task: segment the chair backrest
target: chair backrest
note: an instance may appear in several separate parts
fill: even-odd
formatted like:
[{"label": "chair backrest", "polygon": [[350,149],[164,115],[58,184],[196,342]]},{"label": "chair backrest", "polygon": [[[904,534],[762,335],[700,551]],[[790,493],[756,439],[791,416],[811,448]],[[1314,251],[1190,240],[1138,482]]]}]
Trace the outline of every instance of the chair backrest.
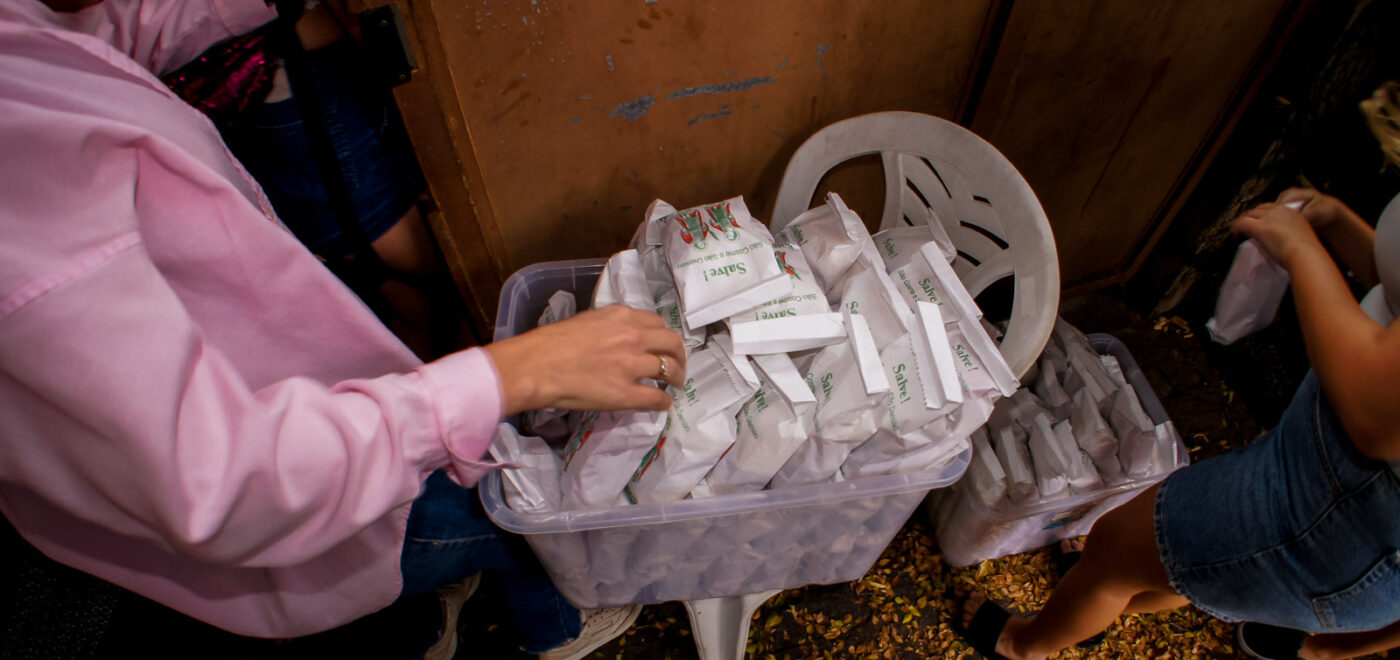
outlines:
[{"label": "chair backrest", "polygon": [[923,224],[931,211],[936,215],[959,250],[953,267],[974,297],[1001,278],[1015,277],[1011,318],[1001,345],[1002,354],[1018,378],[1026,373],[1040,354],[1051,333],[1058,309],[1060,280],[1054,240],[1044,212],[1033,191],[1009,161],[990,144],[958,125],[930,115],[907,112],[880,112],[847,119],[823,128],[803,143],[788,164],[778,192],[771,224],[775,232],[810,207],[819,181],[830,169],[851,158],[880,153],[885,173],[885,206],[879,229]]}]

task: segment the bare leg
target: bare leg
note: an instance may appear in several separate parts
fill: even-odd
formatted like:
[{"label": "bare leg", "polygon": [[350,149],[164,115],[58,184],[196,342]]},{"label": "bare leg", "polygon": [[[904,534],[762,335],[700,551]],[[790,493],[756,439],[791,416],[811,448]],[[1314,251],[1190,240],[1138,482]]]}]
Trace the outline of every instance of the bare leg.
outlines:
[{"label": "bare leg", "polygon": [[1298,655],[1306,660],[1340,660],[1400,648],[1400,621],[1377,630],[1364,632],[1322,634],[1307,636]]},{"label": "bare leg", "polygon": [[[446,279],[446,273],[437,254],[426,224],[420,212],[414,206],[398,222],[371,244],[388,269],[411,275],[428,285],[428,290],[391,280],[382,284],[380,289],[401,322],[391,324],[391,329],[421,358],[428,360],[470,344],[469,332],[465,327],[465,320],[457,311],[459,303],[455,297],[455,292]],[[434,331],[450,334],[449,347],[434,346],[433,337]]]},{"label": "bare leg", "polygon": [[[1153,527],[1153,506],[1157,487],[1154,485],[1098,521],[1087,539],[1082,559],[1059,583],[1042,610],[1032,620],[1014,616],[1008,621],[996,647],[997,652],[1009,658],[1038,659],[1060,649],[1068,647],[1105,629],[1133,605],[1153,609],[1185,603],[1170,586],[1158,554]],[[975,611],[973,599],[969,599],[969,611]]]}]

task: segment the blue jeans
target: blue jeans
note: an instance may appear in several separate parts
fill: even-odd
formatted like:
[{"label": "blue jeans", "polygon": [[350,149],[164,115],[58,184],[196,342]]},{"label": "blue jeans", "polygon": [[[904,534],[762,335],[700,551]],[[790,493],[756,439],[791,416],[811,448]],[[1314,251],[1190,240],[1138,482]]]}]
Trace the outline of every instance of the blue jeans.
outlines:
[{"label": "blue jeans", "polygon": [[1206,613],[1225,620],[1250,620],[1312,632],[1338,632],[1372,630],[1400,620],[1400,480],[1387,464],[1358,452],[1310,371],[1276,428],[1249,446],[1180,470],[1165,480],[1157,493],[1155,519],[1158,548],[1172,586]]},{"label": "blue jeans", "polygon": [[412,504],[401,561],[404,584],[401,598],[411,597],[482,571],[498,579],[508,617],[523,636],[522,649],[530,653],[538,653],[557,647],[579,635],[581,626],[580,612],[564,599],[522,538],[499,529],[486,516],[476,490],[461,488],[440,471],[429,476],[424,491]]}]

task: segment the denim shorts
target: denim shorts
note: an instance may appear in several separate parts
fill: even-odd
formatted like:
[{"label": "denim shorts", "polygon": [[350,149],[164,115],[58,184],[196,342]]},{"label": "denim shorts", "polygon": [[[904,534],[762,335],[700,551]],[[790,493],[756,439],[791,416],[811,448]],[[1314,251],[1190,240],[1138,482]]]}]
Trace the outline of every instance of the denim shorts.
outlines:
[{"label": "denim shorts", "polygon": [[1161,484],[1155,502],[1155,533],[1161,558],[1172,586],[1201,610],[1226,621],[1252,620],[1311,632],[1369,631],[1400,620],[1400,481],[1386,463],[1366,457],[1355,448],[1310,371],[1276,428],[1247,447],[1179,470]]},{"label": "denim shorts", "polygon": [[[379,78],[366,72],[374,70],[359,48],[348,40],[308,53],[309,77],[314,83],[315,94],[360,224],[371,241],[383,235],[414,205],[425,188],[419,166],[389,90],[372,82]],[[244,125],[224,132],[225,140],[233,153],[261,185],[281,220],[315,253],[330,257],[343,256],[352,252],[333,213],[295,98],[263,104]]]}]

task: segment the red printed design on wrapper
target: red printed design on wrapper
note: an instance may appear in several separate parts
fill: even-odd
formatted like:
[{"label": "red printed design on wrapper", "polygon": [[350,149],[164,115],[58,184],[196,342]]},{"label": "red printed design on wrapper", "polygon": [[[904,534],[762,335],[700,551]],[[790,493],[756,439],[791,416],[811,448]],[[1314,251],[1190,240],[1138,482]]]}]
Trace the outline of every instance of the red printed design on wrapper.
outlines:
[{"label": "red printed design on wrapper", "polygon": [[672,217],[681,227],[681,235],[684,242],[698,250],[703,250],[708,247],[709,225],[703,221],[700,208],[675,213]]}]

